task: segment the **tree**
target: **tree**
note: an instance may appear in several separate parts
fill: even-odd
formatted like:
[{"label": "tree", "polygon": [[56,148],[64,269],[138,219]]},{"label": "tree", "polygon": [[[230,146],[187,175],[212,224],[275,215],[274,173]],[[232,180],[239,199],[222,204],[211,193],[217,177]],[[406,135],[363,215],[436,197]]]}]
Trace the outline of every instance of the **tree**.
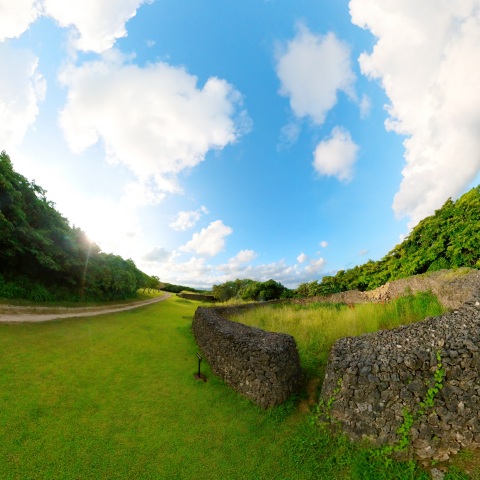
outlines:
[{"label": "tree", "polygon": [[147,276],[137,268],[132,260],[125,260],[118,256],[102,253],[97,245],[90,241],[84,232],[77,228],[70,226],[68,220],[57,211],[54,204],[46,199],[46,191],[33,181],[29,182],[26,178],[14,171],[11,161],[6,152],[1,152],[0,160],[0,296],[20,296],[33,299],[39,297],[76,299],[80,298],[105,299],[126,298],[135,296],[138,288],[143,285]]}]

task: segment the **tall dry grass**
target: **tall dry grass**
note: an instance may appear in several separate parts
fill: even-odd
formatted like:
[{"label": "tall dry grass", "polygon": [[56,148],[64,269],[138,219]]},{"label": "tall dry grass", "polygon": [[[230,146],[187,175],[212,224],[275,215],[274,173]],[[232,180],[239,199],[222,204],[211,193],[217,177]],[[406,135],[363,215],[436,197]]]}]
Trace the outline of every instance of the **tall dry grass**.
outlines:
[{"label": "tall dry grass", "polygon": [[356,336],[366,333],[370,333],[383,329],[388,329],[420,321],[430,316],[440,315],[444,310],[435,296],[427,292],[421,292],[414,295],[408,295],[397,299],[389,303],[381,304],[368,303],[354,305],[319,303],[312,303],[303,305],[295,304],[287,304],[275,305],[251,310],[234,317],[233,320],[269,331],[287,333],[293,336],[296,340],[304,370],[308,377],[323,377],[323,369],[326,364],[331,346],[340,338],[348,336]]}]

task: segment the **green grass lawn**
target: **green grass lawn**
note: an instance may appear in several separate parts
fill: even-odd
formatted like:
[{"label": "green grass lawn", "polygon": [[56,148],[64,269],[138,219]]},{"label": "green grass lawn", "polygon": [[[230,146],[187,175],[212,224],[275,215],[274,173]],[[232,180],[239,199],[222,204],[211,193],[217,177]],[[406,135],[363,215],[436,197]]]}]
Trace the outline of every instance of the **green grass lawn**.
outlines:
[{"label": "green grass lawn", "polygon": [[372,458],[368,451],[351,444],[342,437],[333,437],[309,421],[309,415],[300,411],[293,402],[269,411],[263,411],[238,395],[211,374],[204,361],[202,368],[209,380],[205,383],[194,380],[197,348],[191,332],[192,315],[199,303],[173,297],[163,302],[131,311],[82,319],[63,320],[36,324],[0,324],[0,479],[233,479],[389,479],[430,478],[413,464],[387,463]]},{"label": "green grass lawn", "polygon": [[192,316],[198,303],[173,297],[165,302],[129,312],[77,320],[57,321],[39,324],[0,324],[0,403],[0,479],[51,478],[81,479],[118,478],[206,479],[219,478],[295,478],[295,472],[283,472],[282,446],[298,425],[295,419],[278,422],[273,415],[262,411],[224,385],[204,368],[208,376],[208,383],[196,382],[193,375],[197,369],[196,348],[190,329]]}]

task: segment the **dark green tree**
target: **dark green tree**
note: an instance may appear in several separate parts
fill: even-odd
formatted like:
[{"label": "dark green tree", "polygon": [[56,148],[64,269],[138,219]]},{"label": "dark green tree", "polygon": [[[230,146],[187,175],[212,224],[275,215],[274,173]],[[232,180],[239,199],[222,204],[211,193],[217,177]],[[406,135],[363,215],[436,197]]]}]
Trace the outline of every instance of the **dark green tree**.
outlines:
[{"label": "dark green tree", "polygon": [[54,204],[46,199],[46,191],[33,181],[29,182],[26,178],[14,171],[11,160],[3,151],[0,155],[0,296],[12,298],[19,297],[35,300],[62,299],[117,299],[135,296],[137,289],[145,283],[147,276],[137,268],[132,260],[125,260],[118,256],[102,253],[97,245],[89,240],[82,230],[70,226],[68,220],[57,211]]}]

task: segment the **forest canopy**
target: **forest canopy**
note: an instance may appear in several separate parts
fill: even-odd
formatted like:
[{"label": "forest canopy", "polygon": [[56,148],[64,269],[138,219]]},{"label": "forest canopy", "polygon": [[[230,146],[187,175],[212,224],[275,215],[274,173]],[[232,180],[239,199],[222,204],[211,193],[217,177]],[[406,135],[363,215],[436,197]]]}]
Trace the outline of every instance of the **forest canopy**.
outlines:
[{"label": "forest canopy", "polygon": [[21,298],[37,301],[62,300],[110,300],[131,298],[135,297],[139,288],[158,288],[159,278],[149,276],[139,270],[131,259],[125,260],[119,256],[102,252],[96,244],[89,240],[86,234],[79,228],[71,227],[67,219],[58,212],[52,202],[47,200],[46,191],[36,183],[15,172],[9,157],[4,151],[0,155],[0,297],[9,298]]}]

